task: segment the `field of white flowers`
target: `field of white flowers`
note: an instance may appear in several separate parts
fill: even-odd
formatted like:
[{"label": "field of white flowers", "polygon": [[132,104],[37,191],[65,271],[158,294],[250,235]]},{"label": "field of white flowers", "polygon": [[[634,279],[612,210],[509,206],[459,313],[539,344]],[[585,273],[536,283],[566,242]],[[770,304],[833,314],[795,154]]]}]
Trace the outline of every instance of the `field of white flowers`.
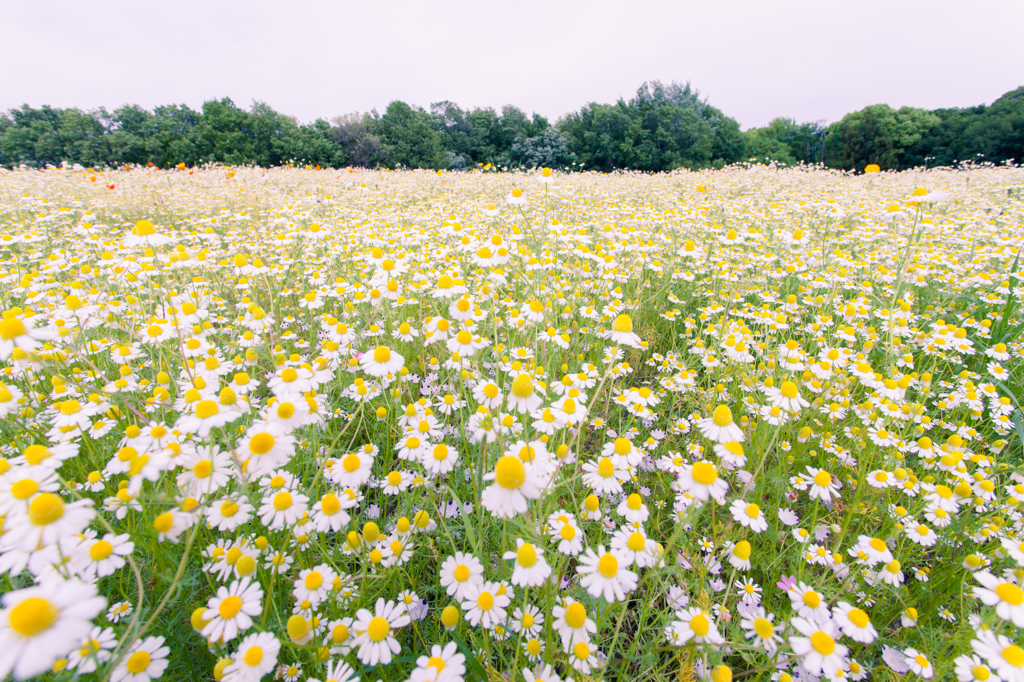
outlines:
[{"label": "field of white flowers", "polygon": [[1024,242],[1024,169],[993,167],[852,175],[819,170],[745,167],[657,175],[259,169],[0,170],[0,677],[140,681],[172,679],[403,682],[623,680],[1024,680],[1024,478],[1020,252]]}]

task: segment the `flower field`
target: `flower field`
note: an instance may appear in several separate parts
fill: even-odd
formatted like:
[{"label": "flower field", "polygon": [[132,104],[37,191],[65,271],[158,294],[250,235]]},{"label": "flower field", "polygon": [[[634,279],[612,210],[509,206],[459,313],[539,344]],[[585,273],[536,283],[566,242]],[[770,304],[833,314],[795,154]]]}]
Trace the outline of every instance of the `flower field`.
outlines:
[{"label": "flower field", "polygon": [[434,682],[469,680],[985,680],[1024,681],[1024,481],[1020,250],[1024,244],[1024,168],[994,167],[858,174],[758,166],[654,175],[211,168],[0,171],[0,676],[145,682],[152,679]]}]

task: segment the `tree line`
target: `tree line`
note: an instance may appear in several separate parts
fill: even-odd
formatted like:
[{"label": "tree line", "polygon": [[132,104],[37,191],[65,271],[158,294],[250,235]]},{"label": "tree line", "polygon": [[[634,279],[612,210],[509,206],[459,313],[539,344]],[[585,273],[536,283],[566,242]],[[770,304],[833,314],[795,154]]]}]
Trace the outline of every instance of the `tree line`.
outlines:
[{"label": "tree line", "polygon": [[610,104],[590,103],[553,123],[536,113],[529,115],[517,107],[463,109],[449,101],[435,103],[427,109],[393,100],[382,114],[375,111],[302,124],[259,101],[247,110],[226,99],[207,101],[199,111],[183,105],[158,106],[151,110],[131,104],[113,110],[22,106],[0,115],[0,165],[36,167],[66,163],[95,167],[135,164],[161,166],[214,164],[271,166],[298,163],[328,167],[393,167],[461,169],[483,166],[521,168],[541,167],[655,171],[717,167],[744,160],[773,161],[783,164],[818,163],[837,169],[858,170],[871,163],[887,169],[948,165],[969,161],[1020,162],[1024,159],[1024,86],[1005,94],[991,105],[933,110],[872,104],[829,125],[777,117],[766,126],[742,131],[735,120],[708,103],[689,83],[644,82],[633,98]]}]

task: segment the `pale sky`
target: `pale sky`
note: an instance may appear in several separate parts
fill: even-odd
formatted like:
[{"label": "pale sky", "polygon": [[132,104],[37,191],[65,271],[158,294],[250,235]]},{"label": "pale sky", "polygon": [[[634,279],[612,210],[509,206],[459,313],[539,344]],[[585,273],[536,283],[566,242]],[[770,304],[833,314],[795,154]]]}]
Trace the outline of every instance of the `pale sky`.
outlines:
[{"label": "pale sky", "polygon": [[592,101],[607,103],[632,96],[644,80],[687,81],[744,128],[763,125],[776,116],[831,121],[872,103],[930,108],[986,104],[1024,83],[1024,0],[625,0],[484,2],[260,0],[86,1],[0,0],[0,110],[22,105],[90,108],[180,103],[199,108],[205,100],[227,96],[246,109],[257,99],[303,122],[375,108],[381,111],[395,98],[424,107],[445,98],[465,107],[513,105],[555,119]]}]

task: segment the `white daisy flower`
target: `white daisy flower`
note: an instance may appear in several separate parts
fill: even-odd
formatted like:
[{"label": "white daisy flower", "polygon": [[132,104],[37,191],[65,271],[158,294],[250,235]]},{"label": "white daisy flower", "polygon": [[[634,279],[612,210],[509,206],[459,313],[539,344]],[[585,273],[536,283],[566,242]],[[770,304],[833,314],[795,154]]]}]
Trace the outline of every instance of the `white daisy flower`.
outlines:
[{"label": "white daisy flower", "polygon": [[248,578],[232,581],[229,587],[219,587],[215,595],[207,601],[207,610],[203,612],[202,619],[206,624],[200,633],[209,640],[216,642],[227,642],[237,637],[239,633],[248,630],[253,624],[253,618],[262,614],[263,589],[258,582],[253,582]]},{"label": "white daisy flower", "polygon": [[581,577],[580,584],[593,597],[603,597],[607,602],[624,601],[629,593],[636,589],[638,578],[637,574],[625,568],[632,562],[614,550],[606,552],[604,546],[599,545],[596,552],[588,548],[585,555],[581,556],[576,571]]},{"label": "white daisy flower", "polygon": [[98,596],[96,586],[76,580],[49,578],[37,585],[8,592],[0,597],[0,674],[0,680],[11,674],[17,679],[26,679],[49,671],[54,662],[75,647],[92,629],[91,620],[100,614],[106,606],[106,599]]},{"label": "white daisy flower", "polygon": [[362,663],[369,666],[390,664],[393,656],[401,652],[401,646],[393,634],[394,629],[407,626],[411,620],[402,604],[378,598],[373,613],[364,608],[358,611],[352,628],[355,635],[354,646],[358,647],[357,656]]}]

